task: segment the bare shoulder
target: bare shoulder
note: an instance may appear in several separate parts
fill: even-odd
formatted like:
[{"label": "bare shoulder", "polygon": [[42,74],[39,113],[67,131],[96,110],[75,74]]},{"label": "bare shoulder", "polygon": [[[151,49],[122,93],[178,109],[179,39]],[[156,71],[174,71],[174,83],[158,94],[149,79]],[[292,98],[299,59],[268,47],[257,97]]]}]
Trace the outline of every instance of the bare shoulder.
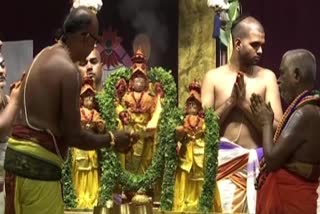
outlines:
[{"label": "bare shoulder", "polygon": [[310,104],[306,104],[301,107],[300,107],[296,110],[295,111],[290,118],[291,121],[297,125],[297,127],[298,127],[304,130],[308,130],[310,126],[308,125],[312,125],[313,127],[317,124],[320,124],[320,107]]},{"label": "bare shoulder", "polygon": [[218,75],[226,71],[226,69],[227,71],[229,67],[226,63],[226,65],[221,66],[217,68],[213,69],[208,72],[210,72],[215,75]]},{"label": "bare shoulder", "polygon": [[258,76],[262,77],[263,78],[268,81],[272,80],[276,80],[277,79],[275,74],[272,70],[258,66],[256,66],[256,69],[255,69]]},{"label": "bare shoulder", "polygon": [[309,122],[314,121],[319,121],[320,123],[320,107],[316,105],[310,104],[306,104],[296,110],[300,116],[304,118],[303,119]]},{"label": "bare shoulder", "polygon": [[46,61],[45,65],[47,69],[51,70],[55,70],[56,73],[74,72],[78,70],[77,69],[75,65],[70,58],[68,52],[64,49],[60,47],[53,47],[48,53],[45,59],[42,59]]},{"label": "bare shoulder", "polygon": [[226,65],[222,65],[224,66],[220,66],[220,67],[209,70],[206,74],[205,77],[206,78],[214,79],[216,77],[220,75],[225,71],[226,71],[228,66]]}]

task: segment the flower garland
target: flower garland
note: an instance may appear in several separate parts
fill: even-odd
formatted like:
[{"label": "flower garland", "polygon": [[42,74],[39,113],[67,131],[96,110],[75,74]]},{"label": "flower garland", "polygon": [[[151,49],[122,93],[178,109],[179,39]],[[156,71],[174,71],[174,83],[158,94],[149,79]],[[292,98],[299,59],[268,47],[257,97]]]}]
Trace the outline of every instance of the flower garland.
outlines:
[{"label": "flower garland", "polygon": [[239,16],[241,12],[240,0],[207,0],[207,3],[208,7],[213,9],[214,13],[214,23],[213,36],[215,39],[219,39],[222,44],[227,47],[228,61],[231,55],[233,46],[232,43],[232,33],[231,31],[232,25]]},{"label": "flower garland", "polygon": [[199,201],[198,208],[200,212],[210,212],[214,211],[212,206],[213,204],[213,199],[216,186],[216,180],[218,165],[218,160],[219,138],[219,129],[218,118],[212,109],[210,108],[205,110],[205,122],[206,126],[205,135],[205,149],[204,154],[205,160],[205,170],[204,183],[202,188],[202,192]]},{"label": "flower garland", "polygon": [[[101,186],[99,200],[99,204],[105,204],[107,200],[111,199],[114,186],[118,183],[122,185],[127,190],[137,191],[141,187],[148,189],[154,184],[157,179],[161,177],[162,173],[164,174],[162,186],[161,205],[161,210],[171,210],[172,207],[174,182],[174,174],[177,161],[175,150],[175,133],[174,131],[180,117],[178,117],[179,113],[177,109],[176,109],[177,93],[176,85],[172,76],[171,73],[160,67],[155,68],[151,68],[148,73],[148,77],[151,82],[159,82],[163,87],[165,94],[165,99],[162,101],[163,109],[161,113],[159,124],[159,132],[158,136],[159,147],[157,152],[153,158],[152,163],[144,175],[137,175],[129,172],[123,169],[116,155],[113,151],[106,149],[102,151],[103,156]],[[105,119],[107,128],[110,130],[115,130],[118,122],[115,110],[115,84],[122,78],[129,79],[131,74],[130,68],[119,68],[116,72],[112,73],[105,83],[104,85],[104,89],[97,97],[101,112],[102,117]]]},{"label": "flower garland", "polygon": [[207,4],[209,8],[213,9],[215,15],[214,24],[214,31],[213,36],[216,38],[220,38],[221,42],[226,46],[230,45],[231,39],[232,41],[231,34],[231,29],[233,22],[237,19],[240,14],[241,10],[241,8],[239,0],[207,0]]}]

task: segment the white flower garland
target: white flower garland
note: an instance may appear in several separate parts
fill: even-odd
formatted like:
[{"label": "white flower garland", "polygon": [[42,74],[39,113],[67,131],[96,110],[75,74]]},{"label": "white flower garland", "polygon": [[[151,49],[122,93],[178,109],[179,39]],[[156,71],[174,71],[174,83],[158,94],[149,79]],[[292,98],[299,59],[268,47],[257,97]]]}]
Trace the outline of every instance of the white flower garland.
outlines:
[{"label": "white flower garland", "polygon": [[84,6],[94,10],[96,13],[101,9],[102,5],[103,5],[102,0],[74,0],[73,4],[73,8],[78,8],[80,6]]},{"label": "white flower garland", "polygon": [[220,11],[225,11],[229,9],[230,5],[228,2],[228,0],[207,0],[207,3],[208,7],[213,8],[215,12]]}]

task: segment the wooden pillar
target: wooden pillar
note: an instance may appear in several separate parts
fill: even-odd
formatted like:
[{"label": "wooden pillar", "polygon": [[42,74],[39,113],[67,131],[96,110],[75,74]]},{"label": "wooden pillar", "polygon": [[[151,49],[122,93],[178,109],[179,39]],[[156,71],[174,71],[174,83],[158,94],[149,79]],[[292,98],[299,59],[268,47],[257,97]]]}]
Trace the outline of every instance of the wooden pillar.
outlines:
[{"label": "wooden pillar", "polygon": [[188,84],[195,79],[202,81],[204,74],[209,70],[215,68],[216,64],[216,41],[212,38],[213,26],[213,18],[214,14],[212,9],[208,8],[206,0],[179,0],[179,21],[178,44],[178,65],[179,105],[183,107],[188,95]]}]

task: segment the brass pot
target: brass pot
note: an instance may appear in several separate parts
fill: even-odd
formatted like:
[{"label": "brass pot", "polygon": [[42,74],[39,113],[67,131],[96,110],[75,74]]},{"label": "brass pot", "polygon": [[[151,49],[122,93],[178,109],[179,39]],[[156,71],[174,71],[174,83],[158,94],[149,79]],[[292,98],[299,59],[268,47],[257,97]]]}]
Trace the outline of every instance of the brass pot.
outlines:
[{"label": "brass pot", "polygon": [[93,214],[112,214],[113,212],[112,213],[112,208],[109,208],[105,206],[95,206],[93,212]]},{"label": "brass pot", "polygon": [[125,204],[115,204],[113,205],[112,214],[131,214],[130,212],[130,208],[128,203],[123,203]]},{"label": "brass pot", "polygon": [[150,203],[146,203],[148,204],[142,204],[138,205],[134,204],[130,204],[130,209],[131,213],[129,214],[152,214],[153,212],[152,204]]}]

